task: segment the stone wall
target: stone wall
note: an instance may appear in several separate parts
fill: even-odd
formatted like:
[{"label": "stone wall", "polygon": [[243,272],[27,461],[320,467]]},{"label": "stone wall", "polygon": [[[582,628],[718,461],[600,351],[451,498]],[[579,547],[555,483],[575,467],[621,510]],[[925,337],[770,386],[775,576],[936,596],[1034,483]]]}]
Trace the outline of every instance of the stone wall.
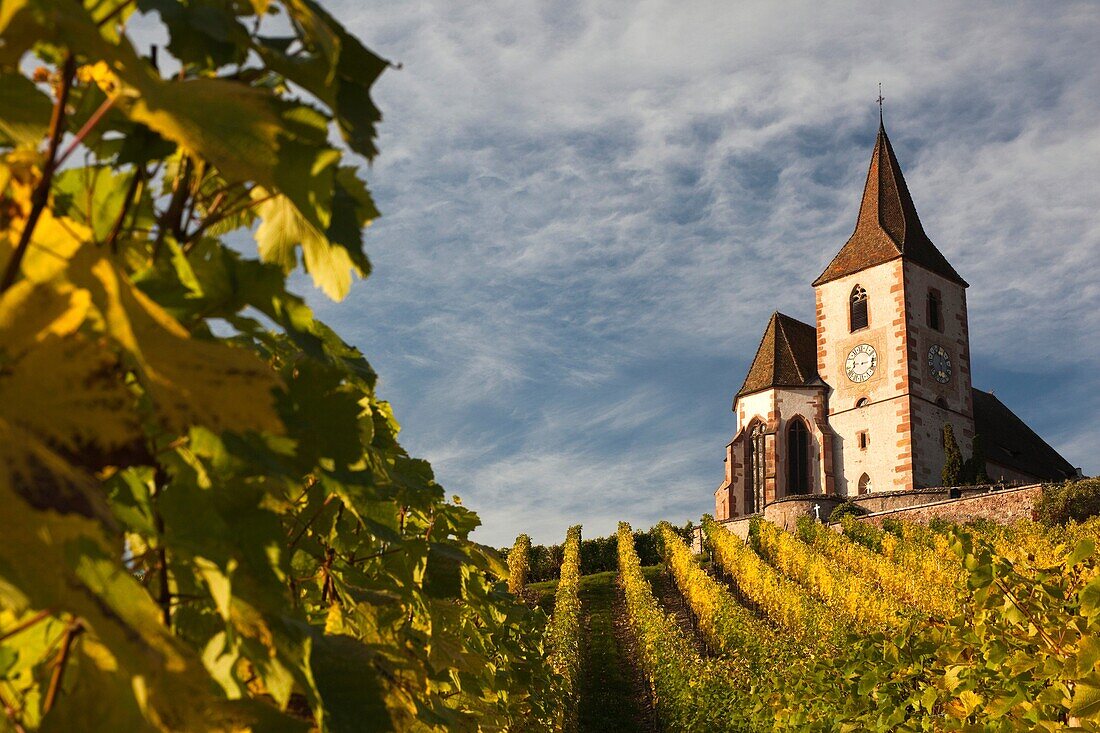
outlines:
[{"label": "stone wall", "polygon": [[[974,430],[966,297],[965,288],[912,262],[905,262],[904,267],[904,288],[906,305],[911,429],[915,487],[931,487],[940,483],[944,457],[942,441],[942,428],[945,423],[952,423],[956,440],[964,457],[970,456]],[[927,363],[929,350],[935,346],[944,349],[950,357],[952,372],[946,383],[939,383],[931,374]],[[941,295],[941,328],[937,330],[929,326],[927,307],[928,295],[933,289]]]},{"label": "stone wall", "polygon": [[924,524],[934,519],[940,519],[951,522],[962,522],[979,519],[1005,524],[1021,519],[1032,519],[1042,492],[1041,484],[981,494],[959,499],[939,501],[918,506],[899,508],[869,514],[857,519],[881,526],[883,520],[889,518]]},{"label": "stone wall", "polygon": [[937,502],[970,497],[1007,489],[1002,485],[983,485],[981,486],[968,486],[952,488],[942,487],[903,491],[875,493],[855,498],[852,501],[870,512],[880,512],[919,506]]},{"label": "stone wall", "polygon": [[[829,396],[829,423],[834,432],[835,493],[856,497],[863,475],[872,493],[913,488],[910,417],[908,353],[902,259],[897,259],[815,287],[817,318],[819,377],[834,389]],[[877,353],[877,366],[869,378],[861,383],[852,382],[845,374],[845,361],[852,348],[861,344],[871,345]],[[851,332],[849,318],[849,299],[856,284],[866,290],[868,299],[868,327]],[[866,433],[866,446],[860,448],[859,433]]]},{"label": "stone wall", "polygon": [[786,530],[793,531],[800,516],[815,516],[814,505],[818,506],[820,510],[820,517],[821,521],[827,521],[834,508],[840,504],[844,503],[844,498],[833,495],[808,495],[787,497],[773,502],[765,507],[763,515],[765,519]]},{"label": "stone wall", "polygon": [[[1008,488],[999,485],[971,487],[943,488],[890,492],[862,497],[854,502],[873,511],[855,519],[879,525],[888,518],[923,524],[935,519],[959,523],[979,519],[1005,524],[1022,519],[1033,519],[1042,493],[1042,484]],[[794,531],[799,516],[814,516],[813,504],[821,506],[821,519],[827,521],[833,510],[845,501],[843,497],[824,495],[808,495],[782,499],[766,506],[762,517],[789,531]],[[747,540],[750,521],[758,514],[719,522],[723,527],[743,540]],[[703,551],[701,528],[696,526],[693,547],[696,553]],[[833,530],[841,531],[841,524],[832,524]],[[960,498],[949,498],[957,493]]]},{"label": "stone wall", "polygon": [[[724,520],[718,520],[718,524],[744,541],[748,540],[749,526],[751,521],[754,517],[761,516],[758,514]],[[692,551],[697,554],[703,552],[703,534],[701,525],[695,525],[693,528],[692,541]]]}]

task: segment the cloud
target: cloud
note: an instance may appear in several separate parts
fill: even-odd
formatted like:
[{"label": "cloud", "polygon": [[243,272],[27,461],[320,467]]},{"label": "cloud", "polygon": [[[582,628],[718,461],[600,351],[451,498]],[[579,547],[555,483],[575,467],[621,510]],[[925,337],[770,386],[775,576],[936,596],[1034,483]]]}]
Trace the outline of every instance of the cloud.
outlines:
[{"label": "cloud", "polygon": [[[888,127],[927,231],[970,284],[969,311],[977,385],[990,383],[1075,463],[1100,472],[1092,447],[1100,441],[1097,413],[1056,404],[1100,393],[1100,223],[1094,211],[1100,196],[1100,109],[1095,4],[846,4],[746,2],[390,3],[369,6],[345,1],[325,4],[370,46],[405,67],[384,74],[375,92],[385,116],[379,157],[368,176],[384,214],[366,238],[376,273],[341,305],[312,299],[320,314],[369,354],[406,428],[403,439],[409,449],[432,460],[442,482],[487,520],[478,538],[503,545],[521,530],[555,542],[574,521],[608,532],[619,517],[645,525],[660,518],[694,517],[709,509],[734,421],[728,407],[772,309],[812,319],[812,282],[851,233],[874,137],[878,81],[883,82]],[[1074,390],[1041,387],[1073,378]]]}]

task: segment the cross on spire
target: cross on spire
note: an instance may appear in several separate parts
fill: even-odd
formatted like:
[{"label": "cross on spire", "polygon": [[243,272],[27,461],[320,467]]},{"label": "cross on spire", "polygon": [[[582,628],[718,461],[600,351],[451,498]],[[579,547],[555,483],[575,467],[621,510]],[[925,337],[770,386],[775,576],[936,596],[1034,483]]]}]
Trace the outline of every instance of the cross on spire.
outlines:
[{"label": "cross on spire", "polygon": [[882,121],[883,111],[883,104],[884,98],[882,94],[882,85],[880,81],[878,84],[879,92],[878,96],[876,100],[879,106],[880,110],[880,122]]}]

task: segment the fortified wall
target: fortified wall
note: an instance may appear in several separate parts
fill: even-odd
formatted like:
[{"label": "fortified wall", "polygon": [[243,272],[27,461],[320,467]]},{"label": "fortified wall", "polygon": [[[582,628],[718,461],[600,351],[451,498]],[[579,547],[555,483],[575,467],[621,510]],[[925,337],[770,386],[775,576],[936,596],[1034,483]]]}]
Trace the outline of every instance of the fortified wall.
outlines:
[{"label": "fortified wall", "polygon": [[[982,519],[1003,523],[1032,518],[1042,494],[1042,485],[1010,486],[995,484],[982,486],[947,487],[876,493],[849,499],[870,512],[855,519],[880,526],[887,517],[925,525],[934,519],[957,522]],[[834,509],[847,500],[833,495],[806,495],[783,498],[767,505],[762,513],[720,521],[727,530],[743,539],[747,539],[751,520],[759,516],[789,531],[793,531],[800,516],[810,516],[827,523]],[[694,550],[699,553],[702,549],[701,528],[697,527],[694,534]]]}]

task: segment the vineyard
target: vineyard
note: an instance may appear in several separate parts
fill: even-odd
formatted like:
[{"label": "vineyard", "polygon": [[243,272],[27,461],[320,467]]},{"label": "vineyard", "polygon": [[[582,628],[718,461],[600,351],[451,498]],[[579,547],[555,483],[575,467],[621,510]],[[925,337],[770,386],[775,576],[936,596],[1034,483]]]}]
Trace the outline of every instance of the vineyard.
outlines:
[{"label": "vineyard", "polygon": [[[664,560],[659,567],[642,568],[630,526],[620,524],[617,583],[623,599],[631,662],[644,681],[644,690],[629,705],[651,708],[660,729],[678,731],[819,730],[823,731],[1100,730],[1100,558],[1096,555],[1100,518],[1053,528],[1027,521],[1005,527],[994,525],[929,527],[894,521],[885,530],[848,518],[833,528],[803,518],[793,534],[756,519],[747,544],[708,518],[702,523],[709,551],[697,557],[668,523],[657,526]],[[575,556],[569,551],[557,593],[575,593]],[[574,707],[590,692],[583,685],[570,687]],[[564,625],[577,629],[574,603]],[[598,730],[581,716],[579,730]],[[671,594],[658,580],[671,582]]]},{"label": "vineyard", "polygon": [[[316,731],[947,730],[1100,730],[1100,568],[1097,521],[967,527],[873,526],[848,518],[839,529],[804,522],[792,533],[758,522],[746,543],[705,518],[706,554],[696,557],[672,525],[593,540],[570,528],[558,553],[540,551],[522,534],[505,557],[471,538],[479,517],[436,483],[431,467],[400,447],[398,423],[367,358],[327,326],[287,284],[292,271],[304,270],[321,293],[337,301],[370,272],[363,232],[379,214],[358,164],[378,155],[372,83],[392,65],[364,46],[314,0],[156,0],[5,0],[0,11],[0,707],[0,731]],[[158,26],[166,42],[142,55],[127,34],[134,14]],[[554,580],[532,582],[551,556]]]}]

